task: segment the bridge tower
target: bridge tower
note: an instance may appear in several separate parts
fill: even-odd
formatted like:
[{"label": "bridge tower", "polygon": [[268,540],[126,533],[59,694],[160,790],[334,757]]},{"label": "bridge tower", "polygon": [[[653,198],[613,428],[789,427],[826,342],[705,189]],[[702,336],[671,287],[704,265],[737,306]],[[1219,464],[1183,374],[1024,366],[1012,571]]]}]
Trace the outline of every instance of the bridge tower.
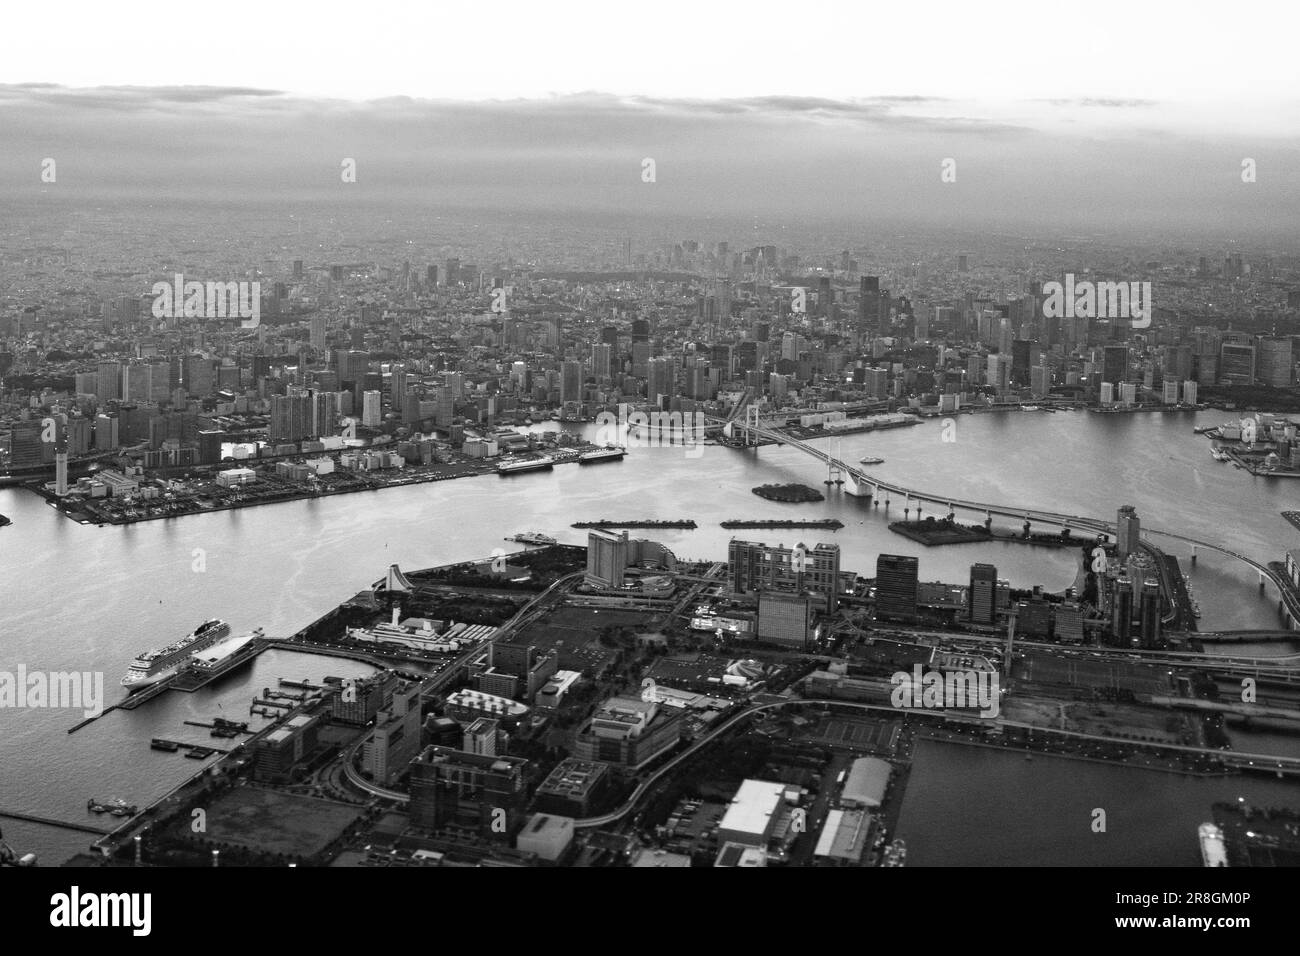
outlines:
[{"label": "bridge tower", "polygon": [[905,495],[905,521],[909,519],[910,513],[910,494]]},{"label": "bridge tower", "polygon": [[952,502],[949,502],[948,505],[949,511],[947,517],[948,521],[952,522],[955,518],[955,508]]},{"label": "bridge tower", "polygon": [[1008,620],[1007,639],[1003,662],[1003,679],[1007,686],[1010,686],[1013,654],[1013,649],[1017,618],[1017,610],[1014,604],[1011,608]]},{"label": "bridge tower", "polygon": [[992,519],[991,516],[991,512],[986,510],[984,523],[986,530],[991,530]]},{"label": "bridge tower", "polygon": [[758,445],[760,438],[756,430],[760,427],[760,408],[754,405],[747,405],[745,409],[745,417],[746,445]]}]

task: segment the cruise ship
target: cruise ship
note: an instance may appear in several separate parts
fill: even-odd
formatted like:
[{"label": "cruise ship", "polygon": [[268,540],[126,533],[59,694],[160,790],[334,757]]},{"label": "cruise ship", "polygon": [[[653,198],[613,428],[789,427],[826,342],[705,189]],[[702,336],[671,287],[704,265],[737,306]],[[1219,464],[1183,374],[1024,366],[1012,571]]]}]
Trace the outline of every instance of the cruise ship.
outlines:
[{"label": "cruise ship", "polygon": [[594,450],[578,455],[578,461],[580,465],[584,465],[614,460],[619,460],[627,454],[625,449],[613,446],[609,446],[602,449]]},{"label": "cruise ship", "polygon": [[498,465],[497,470],[498,474],[504,476],[538,470],[550,470],[553,466],[553,461],[548,458],[509,461]]},{"label": "cruise ship", "polygon": [[142,653],[133,662],[121,681],[121,685],[131,691],[139,690],[154,684],[175,673],[190,656],[229,636],[230,628],[227,623],[218,619],[213,619],[204,622],[189,635],[171,644]]},{"label": "cruise ship", "polygon": [[1224,867],[1228,866],[1225,841],[1222,830],[1213,823],[1204,823],[1199,826],[1198,831],[1203,862],[1206,867]]}]

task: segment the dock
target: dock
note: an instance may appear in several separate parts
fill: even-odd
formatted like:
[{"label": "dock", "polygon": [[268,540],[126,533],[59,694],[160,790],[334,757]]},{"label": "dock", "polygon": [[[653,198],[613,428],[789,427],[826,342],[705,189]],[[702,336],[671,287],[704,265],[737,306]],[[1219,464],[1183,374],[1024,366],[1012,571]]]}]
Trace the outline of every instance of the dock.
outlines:
[{"label": "dock", "polygon": [[34,814],[5,811],[0,811],[0,817],[88,833],[103,836],[113,831],[101,828],[88,823],[79,823],[54,819]]}]

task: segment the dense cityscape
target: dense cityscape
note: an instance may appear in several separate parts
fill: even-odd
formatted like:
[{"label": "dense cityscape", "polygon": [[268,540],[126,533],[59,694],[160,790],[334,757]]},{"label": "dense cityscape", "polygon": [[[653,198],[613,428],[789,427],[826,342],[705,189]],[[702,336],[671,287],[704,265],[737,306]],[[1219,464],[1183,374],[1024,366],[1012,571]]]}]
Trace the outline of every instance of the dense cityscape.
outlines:
[{"label": "dense cityscape", "polygon": [[[1294,228],[1296,152],[1278,130],[1293,101],[1214,100],[1099,70],[1067,96],[1039,75],[1050,58],[1023,43],[1024,69],[924,83],[905,68],[969,52],[957,24],[885,52],[869,98],[842,93],[860,80],[835,56],[791,72],[787,92],[737,83],[736,64],[776,52],[727,20],[714,76],[646,67],[645,83],[584,82],[565,72],[581,48],[617,74],[624,43],[565,41],[524,81],[498,67],[535,62],[524,11],[504,19],[501,59],[431,61],[436,82],[403,70],[434,21],[381,3],[372,15],[312,28],[338,42],[285,82],[272,38],[296,34],[298,22],[266,10],[244,83],[226,67],[66,74],[69,85],[0,73],[0,486],[0,868],[22,868],[41,924],[150,932],[154,894],[161,925],[197,919],[176,895],[206,879],[259,902],[294,867],[285,906],[382,869],[907,868],[871,878],[884,900],[996,903],[940,881],[972,867],[1090,869],[1094,898],[1029,877],[998,890],[1070,931],[1078,926],[1247,929],[1272,888],[1257,873],[1300,865],[1300,242]],[[366,890],[403,915],[426,889],[402,872]],[[314,62],[370,47],[346,87]],[[838,31],[907,23],[884,11],[825,21]],[[672,17],[627,29],[668,48]],[[680,55],[721,16],[701,9]],[[457,9],[438,39],[480,25]]]}]

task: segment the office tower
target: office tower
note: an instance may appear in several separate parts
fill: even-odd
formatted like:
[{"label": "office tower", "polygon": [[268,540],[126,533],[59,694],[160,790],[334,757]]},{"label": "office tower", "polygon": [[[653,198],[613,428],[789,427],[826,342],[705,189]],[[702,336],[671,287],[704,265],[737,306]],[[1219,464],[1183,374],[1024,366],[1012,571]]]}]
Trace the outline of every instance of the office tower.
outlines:
[{"label": "office tower", "polygon": [[865,368],[863,372],[863,384],[866,391],[871,398],[883,399],[888,397],[890,375],[888,369],[882,368]]},{"label": "office tower", "polygon": [[215,387],[215,373],[213,360],[199,355],[188,355],[184,361],[184,368],[185,386],[187,393],[192,396],[205,397],[211,394]]},{"label": "office tower", "polygon": [[120,446],[119,432],[119,419],[105,414],[100,414],[96,416],[94,428],[94,449],[99,450],[110,450]]},{"label": "office tower", "polygon": [[876,620],[888,620],[911,621],[916,618],[919,568],[918,558],[909,556],[882,554],[877,557],[876,574]]},{"label": "office tower", "polygon": [[1122,572],[1116,579],[1113,588],[1111,630],[1115,646],[1128,647],[1131,642],[1134,599],[1133,582]]},{"label": "office tower", "polygon": [[929,315],[925,310],[921,310],[915,317],[914,338],[918,341],[927,341],[930,337],[930,320]]},{"label": "office tower", "polygon": [[970,582],[968,596],[968,612],[970,620],[975,623],[992,623],[995,618],[995,603],[997,587],[997,569],[993,564],[977,563],[970,568]]},{"label": "office tower", "polygon": [[1162,367],[1165,379],[1178,381],[1185,380],[1191,377],[1192,369],[1192,348],[1188,345],[1167,345],[1162,348]]},{"label": "office tower", "polygon": [[1188,380],[1183,383],[1183,402],[1186,404],[1197,404],[1198,396],[1198,383],[1193,380]]},{"label": "office tower", "polygon": [[963,254],[958,256],[958,273],[964,273],[968,271],[968,256]]},{"label": "office tower", "polygon": [[101,402],[113,401],[122,399],[122,365],[117,362],[99,362],[97,368],[97,381],[95,393]]},{"label": "office tower", "polygon": [[408,374],[403,366],[393,365],[390,371],[389,392],[390,404],[394,411],[400,410],[403,399],[408,389]]},{"label": "office tower", "polygon": [[458,258],[449,258],[445,264],[445,275],[444,282],[446,286],[451,287],[459,284],[461,280],[460,272],[461,268],[461,260]]},{"label": "office tower", "polygon": [[452,426],[455,414],[454,409],[455,402],[453,389],[446,386],[435,389],[436,410],[435,415],[435,426],[445,428]]},{"label": "office tower", "polygon": [[633,320],[631,324],[631,336],[633,344],[648,342],[650,329],[649,322],[644,319],[639,318]]},{"label": "office tower", "polygon": [[1032,344],[1029,340],[1021,339],[1016,339],[1011,342],[1011,355],[1012,363],[1010,375],[1010,384],[1020,387],[1030,386],[1030,370],[1033,365],[1032,356]]},{"label": "office tower", "polygon": [[837,609],[841,558],[839,546],[820,543],[810,549],[802,545],[794,547],[770,547],[762,543],[732,540],[729,545],[729,587],[734,594],[760,593],[766,590],[776,590],[791,593],[810,592],[821,596],[820,608],[831,614]]},{"label": "office tower", "polygon": [[647,385],[647,399],[653,405],[658,405],[661,397],[672,397],[675,393],[675,366],[672,358],[662,356],[649,359],[647,365],[646,377]]},{"label": "office tower", "polygon": [[304,393],[272,397],[271,417],[268,433],[269,441],[273,444],[284,442],[298,442],[312,434],[312,401],[310,395]]},{"label": "office tower", "polygon": [[293,260],[292,271],[292,277],[295,281],[299,281],[303,279],[304,275],[303,260],[299,259]]},{"label": "office tower", "polygon": [[572,402],[581,402],[583,397],[583,371],[581,362],[574,360],[565,360],[561,366],[560,395],[561,404]]},{"label": "office tower", "polygon": [[601,329],[599,342],[608,345],[613,349],[617,349],[619,336],[617,327],[613,326],[605,326]]},{"label": "office tower", "polygon": [[310,434],[318,437],[332,436],[336,432],[339,412],[337,392],[329,391],[314,391],[311,400],[312,406]]},{"label": "office tower", "polygon": [[1257,377],[1262,384],[1277,388],[1287,388],[1291,386],[1293,378],[1293,350],[1291,336],[1263,337],[1258,340]]},{"label": "office tower", "polygon": [[1117,385],[1128,380],[1130,372],[1128,347],[1123,345],[1116,345],[1104,347],[1102,377],[1103,381],[1112,383]]},{"label": "office tower", "polygon": [[1224,343],[1221,348],[1218,366],[1218,377],[1220,382],[1231,385],[1249,385],[1254,383],[1256,375],[1256,350],[1254,346],[1240,343]]},{"label": "office tower", "polygon": [[426,287],[431,290],[437,286],[438,282],[438,274],[439,272],[437,264],[429,264],[426,268]]},{"label": "office tower", "polygon": [[43,448],[42,439],[45,427],[41,419],[16,422],[12,425],[10,452],[10,463],[12,468],[20,468],[38,466],[42,464]]},{"label": "office tower", "polygon": [[605,343],[596,343],[591,346],[591,362],[593,376],[599,381],[605,381],[612,377],[612,347]]},{"label": "office tower", "polygon": [[1139,609],[1140,630],[1139,635],[1140,646],[1145,649],[1157,649],[1162,646],[1161,633],[1161,594],[1159,582],[1156,578],[1146,578],[1142,585]]},{"label": "office tower", "polygon": [[888,316],[888,293],[881,293],[878,276],[861,276],[859,281],[858,322],[858,335],[880,335],[884,333],[884,324]]},{"label": "office tower", "polygon": [[382,423],[382,394],[376,390],[363,391],[362,424],[368,427],[379,427]]},{"label": "office tower", "polygon": [[1119,561],[1123,562],[1140,549],[1140,522],[1133,505],[1124,505],[1119,508],[1117,515],[1117,553]]},{"label": "office tower", "polygon": [[312,348],[322,352],[326,346],[326,322],[325,315],[318,311],[312,315],[310,320],[309,343]]},{"label": "office tower", "polygon": [[823,276],[819,278],[818,293],[818,314],[823,317],[829,317],[831,313],[831,309],[833,298],[831,283],[831,278],[827,276]]},{"label": "office tower", "polygon": [[1045,398],[1050,394],[1052,376],[1050,368],[1046,366],[1036,365],[1030,369],[1030,384],[1031,392],[1034,398]]},{"label": "office tower", "polygon": [[585,582],[589,585],[605,588],[621,588],[628,561],[629,542],[626,531],[616,532],[599,529],[589,531],[587,551],[587,566]]},{"label": "office tower", "polygon": [[126,365],[123,369],[122,399],[128,401],[148,402],[151,398],[152,384],[152,367],[148,364],[133,362]]}]

